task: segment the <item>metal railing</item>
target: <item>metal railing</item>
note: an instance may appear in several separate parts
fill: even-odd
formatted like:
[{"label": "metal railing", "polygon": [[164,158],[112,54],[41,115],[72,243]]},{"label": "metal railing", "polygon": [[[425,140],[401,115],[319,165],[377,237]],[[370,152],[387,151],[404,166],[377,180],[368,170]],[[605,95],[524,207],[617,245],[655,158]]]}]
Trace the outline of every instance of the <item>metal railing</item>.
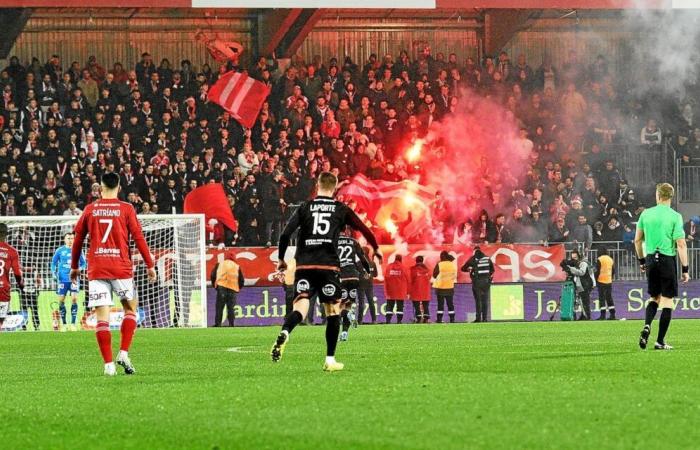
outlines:
[{"label": "metal railing", "polygon": [[700,202],[700,166],[694,165],[686,165],[678,163],[676,168],[677,176],[676,175],[677,180],[678,202]]},{"label": "metal railing", "polygon": [[[627,242],[594,242],[592,248],[585,253],[588,260],[591,264],[595,264],[601,249],[605,248],[613,260],[616,273],[615,278],[617,280],[637,281],[646,279],[646,276],[640,269],[633,243]],[[700,279],[700,246],[696,247],[689,247],[688,250],[690,277],[695,280]],[[578,248],[576,244],[566,244],[566,253],[568,259],[573,250]],[[680,274],[680,264],[678,261],[678,274]]]},{"label": "metal railing", "polygon": [[665,144],[655,145],[625,144],[611,144],[603,146],[606,157],[611,159],[631,185],[640,189],[647,186],[652,186],[660,182],[674,182],[674,157],[675,153],[673,147]]}]

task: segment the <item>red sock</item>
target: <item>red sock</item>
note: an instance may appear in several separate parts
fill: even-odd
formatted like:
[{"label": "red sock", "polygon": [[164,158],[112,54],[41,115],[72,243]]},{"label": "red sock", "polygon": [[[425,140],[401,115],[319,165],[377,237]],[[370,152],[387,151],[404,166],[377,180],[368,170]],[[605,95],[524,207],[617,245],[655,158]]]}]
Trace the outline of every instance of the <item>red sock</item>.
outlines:
[{"label": "red sock", "polygon": [[96,329],[96,336],[99,348],[105,363],[111,363],[113,359],[111,344],[111,334],[109,326],[109,322],[105,321],[98,321]]},{"label": "red sock", "polygon": [[133,339],[137,325],[136,316],[135,312],[129,312],[124,315],[121,326],[121,339],[120,350],[124,351],[128,351]]}]

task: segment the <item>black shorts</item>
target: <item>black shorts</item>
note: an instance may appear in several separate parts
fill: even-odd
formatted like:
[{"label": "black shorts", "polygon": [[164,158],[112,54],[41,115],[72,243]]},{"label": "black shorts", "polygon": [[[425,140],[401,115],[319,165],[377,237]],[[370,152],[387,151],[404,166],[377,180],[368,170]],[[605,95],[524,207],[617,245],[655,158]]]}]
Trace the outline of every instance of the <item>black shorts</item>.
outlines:
[{"label": "black shorts", "polygon": [[678,279],[676,265],[676,257],[658,254],[658,258],[653,254],[646,257],[646,270],[648,282],[648,292],[651,297],[657,297],[660,295],[667,298],[675,298],[678,294]]},{"label": "black shorts", "polygon": [[336,303],[341,297],[341,286],[338,272],[330,270],[316,269],[300,269],[295,272],[295,282],[294,295],[295,299],[300,298],[312,298],[317,295],[321,303]]},{"label": "black shorts", "polygon": [[341,279],[341,301],[344,303],[356,303],[357,299],[359,284],[359,279]]}]

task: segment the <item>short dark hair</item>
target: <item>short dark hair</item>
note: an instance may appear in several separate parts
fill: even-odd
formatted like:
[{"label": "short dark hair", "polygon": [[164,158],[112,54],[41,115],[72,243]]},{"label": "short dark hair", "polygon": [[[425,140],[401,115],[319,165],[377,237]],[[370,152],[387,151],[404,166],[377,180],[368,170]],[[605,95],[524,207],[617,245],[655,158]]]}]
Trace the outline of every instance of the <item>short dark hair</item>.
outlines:
[{"label": "short dark hair", "polygon": [[336,176],[330,172],[322,172],[319,176],[318,180],[319,188],[326,190],[334,190],[337,186],[338,180]]},{"label": "short dark hair", "polygon": [[113,172],[104,174],[101,178],[101,183],[109,189],[114,189],[118,187],[120,183],[120,179],[118,175]]},{"label": "short dark hair", "polygon": [[7,224],[3,223],[0,223],[0,239],[4,240],[7,237],[8,233],[8,228]]},{"label": "short dark hair", "polygon": [[415,259],[416,263],[423,263],[424,261],[424,257],[422,256],[417,256]]},{"label": "short dark hair", "polygon": [[65,233],[64,234],[64,238],[70,235],[72,236],[75,234],[72,232],[67,232]]}]

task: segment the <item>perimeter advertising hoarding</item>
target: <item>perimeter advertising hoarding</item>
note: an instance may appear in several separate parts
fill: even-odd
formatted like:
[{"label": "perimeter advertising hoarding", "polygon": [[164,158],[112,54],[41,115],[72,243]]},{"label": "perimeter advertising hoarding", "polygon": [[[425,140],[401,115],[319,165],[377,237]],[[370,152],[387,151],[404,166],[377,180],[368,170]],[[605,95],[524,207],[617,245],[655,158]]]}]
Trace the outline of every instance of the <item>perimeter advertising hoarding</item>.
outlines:
[{"label": "perimeter advertising hoarding", "polygon": [[[489,317],[493,320],[547,321],[556,307],[561,288],[561,283],[550,283],[537,283],[501,284],[492,286],[491,304]],[[284,292],[280,286],[275,287],[246,287],[239,295],[236,310],[236,326],[281,325],[285,312]],[[643,319],[645,303],[648,298],[643,281],[621,281],[613,284],[613,296],[616,306],[618,319]],[[680,296],[675,299],[676,305],[673,318],[700,318],[700,281],[693,281],[680,287]],[[455,298],[456,320],[460,322],[473,321],[475,313],[474,301],[470,284],[459,284],[456,289]],[[383,322],[386,305],[382,286],[376,285],[375,296],[378,306],[378,321]],[[209,288],[208,303],[208,325],[213,326],[215,298],[215,291]],[[597,289],[593,291],[592,296],[593,319],[597,318],[599,314]],[[405,306],[404,324],[413,321],[413,307],[408,302]],[[430,303],[431,321],[435,321],[435,298]],[[320,308],[317,304],[315,318],[320,322]],[[364,320],[369,321],[369,312],[365,304]],[[559,320],[558,313],[554,320]]]}]

